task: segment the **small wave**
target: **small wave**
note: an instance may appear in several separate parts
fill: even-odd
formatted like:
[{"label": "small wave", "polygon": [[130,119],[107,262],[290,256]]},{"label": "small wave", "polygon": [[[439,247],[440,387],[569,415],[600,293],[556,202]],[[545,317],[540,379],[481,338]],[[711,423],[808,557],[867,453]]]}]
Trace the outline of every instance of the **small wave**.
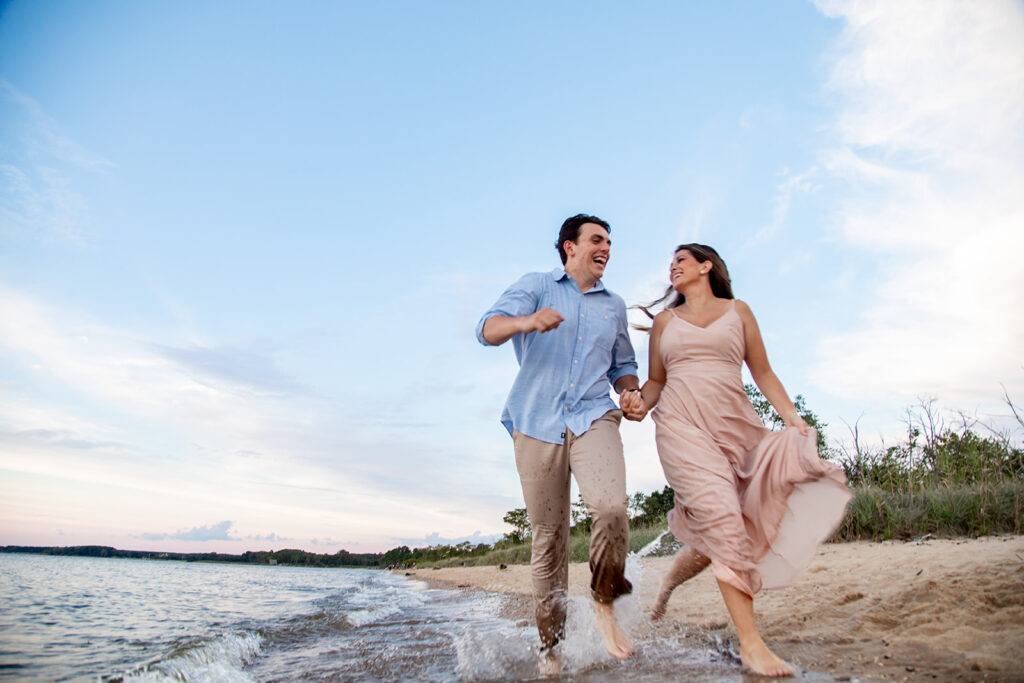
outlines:
[{"label": "small wave", "polygon": [[113,683],[124,681],[160,682],[165,681],[186,681],[192,683],[220,682],[236,683],[253,683],[254,679],[241,669],[258,657],[263,638],[259,635],[250,631],[223,635],[207,641],[194,641],[179,647],[169,655],[119,676],[105,676],[104,680]]},{"label": "small wave", "polygon": [[392,605],[386,606],[372,607],[351,611],[345,615],[345,620],[354,627],[360,627],[377,622],[401,611],[399,607]]}]

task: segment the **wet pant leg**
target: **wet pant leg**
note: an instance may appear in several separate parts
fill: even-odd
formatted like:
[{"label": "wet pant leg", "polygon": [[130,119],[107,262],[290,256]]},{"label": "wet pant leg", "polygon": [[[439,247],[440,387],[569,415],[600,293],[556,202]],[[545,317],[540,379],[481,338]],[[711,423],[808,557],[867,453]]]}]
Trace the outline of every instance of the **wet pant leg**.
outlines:
[{"label": "wet pant leg", "polygon": [[542,648],[548,650],[564,637],[568,575],[568,550],[570,510],[570,480],[568,450],[565,444],[552,444],[538,440],[515,431],[513,435],[516,462],[532,532],[531,574],[537,625]]},{"label": "wet pant leg", "polygon": [[632,592],[632,586],[624,575],[626,559],[629,547],[629,523],[627,510],[628,502],[622,442],[619,431],[622,414],[620,410],[612,410],[594,422],[584,434],[577,436],[567,429],[570,469],[576,480],[583,500],[592,518],[589,564],[592,573],[591,588],[593,600],[603,604],[611,604],[617,597]]}]

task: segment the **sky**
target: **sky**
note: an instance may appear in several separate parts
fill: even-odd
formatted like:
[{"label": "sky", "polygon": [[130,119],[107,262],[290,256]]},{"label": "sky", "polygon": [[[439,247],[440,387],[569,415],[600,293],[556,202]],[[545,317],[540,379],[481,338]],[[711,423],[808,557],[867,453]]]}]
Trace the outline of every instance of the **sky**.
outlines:
[{"label": "sky", "polygon": [[[0,5],[0,544],[109,546],[187,552],[300,548],[314,552],[379,552],[400,545],[490,541],[509,530],[500,517],[523,504],[508,436],[498,419],[517,367],[511,347],[483,348],[472,333],[481,313],[521,274],[559,266],[554,240],[563,218],[582,211],[609,220],[614,249],[603,282],[630,304],[647,303],[663,292],[674,245],[695,241],[714,245],[729,265],[735,293],[755,311],[776,373],[824,421],[833,444],[847,444],[854,424],[867,444],[894,443],[905,430],[906,407],[933,399],[950,421],[958,410],[1001,430],[1009,425],[1003,394],[1024,403],[1024,4],[1010,0],[761,2],[279,3],[11,0]],[[649,422],[623,425],[629,491],[658,491],[665,485]],[[638,331],[632,338],[645,377],[647,337]]]}]

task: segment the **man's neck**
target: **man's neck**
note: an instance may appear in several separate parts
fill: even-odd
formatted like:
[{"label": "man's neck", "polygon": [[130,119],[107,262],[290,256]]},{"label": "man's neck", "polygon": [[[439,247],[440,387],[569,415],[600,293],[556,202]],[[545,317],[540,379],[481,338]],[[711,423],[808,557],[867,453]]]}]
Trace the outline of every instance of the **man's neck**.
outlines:
[{"label": "man's neck", "polygon": [[594,287],[597,281],[596,279],[591,279],[591,277],[582,273],[580,269],[571,268],[567,266],[566,269],[566,273],[571,276],[578,286],[581,292],[585,293],[589,290]]}]

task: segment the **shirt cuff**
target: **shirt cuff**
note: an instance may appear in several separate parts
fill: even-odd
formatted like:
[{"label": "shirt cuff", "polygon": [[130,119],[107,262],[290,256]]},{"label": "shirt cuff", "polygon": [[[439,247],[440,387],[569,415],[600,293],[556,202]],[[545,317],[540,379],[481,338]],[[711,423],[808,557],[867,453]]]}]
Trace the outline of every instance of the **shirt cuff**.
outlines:
[{"label": "shirt cuff", "polygon": [[483,329],[486,321],[498,313],[494,311],[490,311],[481,318],[476,327],[476,337],[479,343],[485,346],[494,346],[485,339],[483,335]]},{"label": "shirt cuff", "polygon": [[639,384],[638,366],[635,364],[627,364],[609,373],[609,381],[613,388],[616,382],[622,377],[630,375],[637,377]]}]

